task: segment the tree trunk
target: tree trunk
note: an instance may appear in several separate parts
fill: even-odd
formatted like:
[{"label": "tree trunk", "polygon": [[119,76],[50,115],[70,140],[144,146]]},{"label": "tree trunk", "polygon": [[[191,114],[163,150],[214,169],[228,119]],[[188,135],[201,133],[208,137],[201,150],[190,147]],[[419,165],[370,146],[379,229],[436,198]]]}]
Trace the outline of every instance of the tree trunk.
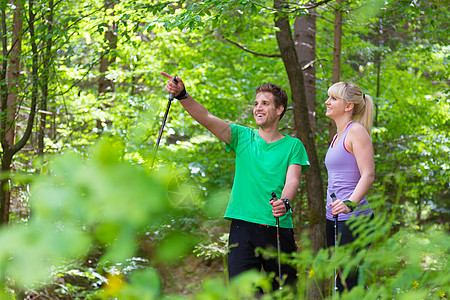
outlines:
[{"label": "tree trunk", "polygon": [[16,0],[14,3],[14,7],[12,33],[12,41],[8,65],[7,76],[9,93],[7,99],[7,108],[8,106],[7,119],[8,127],[6,133],[6,139],[9,145],[13,145],[15,141],[15,121],[18,99],[17,95],[20,88],[19,80],[20,64],[20,58],[22,47],[22,42],[21,33],[23,28],[22,13],[22,5],[21,0]]},{"label": "tree trunk", "polygon": [[340,81],[341,67],[340,69],[341,57],[341,51],[342,29],[342,16],[341,12],[342,4],[342,0],[336,0],[337,7],[335,11],[334,35],[333,61],[333,67],[332,82],[335,83]]},{"label": "tree trunk", "polygon": [[[333,66],[332,83],[340,82],[341,66],[341,51],[342,29],[342,0],[336,0],[337,7],[335,11],[334,35],[333,61]],[[331,142],[337,131],[336,125],[334,121],[330,119],[329,130],[329,142]]]},{"label": "tree trunk", "polygon": [[[105,41],[107,45],[107,51],[102,57],[100,64],[99,73],[100,71],[100,77],[98,81],[98,91],[99,97],[109,92],[114,92],[114,87],[112,81],[106,78],[106,73],[110,65],[115,62],[116,56],[115,51],[117,48],[117,38],[116,34],[117,26],[115,22],[112,22],[112,24],[108,25],[108,28],[105,33]],[[117,2],[116,0],[105,0],[105,8],[115,9],[113,8]],[[97,128],[100,134],[103,130],[103,120],[97,120]],[[102,104],[100,109],[104,109],[110,106],[106,104]],[[109,120],[105,120],[106,125],[110,125],[113,123]]]},{"label": "tree trunk", "polygon": [[[320,249],[325,247],[325,207],[322,180],[320,172],[319,163],[315,146],[313,134],[309,122],[304,80],[302,70],[297,55],[288,18],[283,14],[278,12],[275,16],[275,25],[280,29],[276,33],[276,37],[285,68],[289,79],[292,97],[296,134],[301,140],[305,146],[311,166],[309,170],[304,173],[306,178],[309,212],[309,222],[310,226],[309,231],[309,236],[311,240],[313,249],[315,253]],[[319,284],[319,290],[315,285],[310,293],[309,299],[321,299],[320,292],[321,284]],[[274,9],[279,10],[286,6],[286,2],[281,0],[274,0]]]},{"label": "tree trunk", "polygon": [[9,222],[10,206],[11,201],[10,200],[10,172],[11,168],[12,158],[8,155],[3,154],[1,162],[2,172],[4,172],[3,178],[0,181],[0,188],[2,189],[0,192],[0,199],[1,203],[0,212],[0,224],[6,224]]},{"label": "tree trunk", "polygon": [[[375,61],[377,73],[376,86],[376,92],[374,102],[374,108],[375,112],[374,121],[374,127],[378,127],[378,103],[375,99],[379,99],[380,95],[381,70],[382,62],[382,55],[381,46],[382,48],[384,44],[383,33],[384,30],[383,25],[383,21],[380,17],[379,21],[379,25],[378,32],[381,34],[375,40],[376,45],[378,49],[375,54]],[[375,134],[375,137],[377,137],[377,134]]]},{"label": "tree trunk", "polygon": [[[10,204],[11,201],[10,196],[9,176],[12,166],[12,156],[10,152],[10,148],[15,142],[15,120],[17,111],[18,99],[18,93],[20,89],[20,61],[22,41],[21,37],[23,26],[22,16],[23,12],[23,5],[21,0],[15,0],[14,5],[11,47],[9,57],[4,54],[4,67],[5,76],[2,76],[1,81],[5,80],[6,84],[2,84],[2,112],[6,112],[2,118],[1,126],[2,134],[2,147],[3,149],[1,161],[1,170],[5,175],[0,182],[0,223],[4,224],[9,222]],[[3,53],[7,53],[7,44],[6,37],[2,37],[6,39],[3,42]],[[6,13],[3,21],[6,23]],[[6,29],[6,24],[4,24],[4,29]]]},{"label": "tree trunk", "polygon": [[[3,150],[1,160],[1,169],[3,176],[0,182],[0,224],[7,224],[9,221],[10,207],[10,189],[9,185],[12,159],[17,152],[23,148],[31,135],[35,117],[38,94],[38,51],[34,29],[35,15],[33,11],[33,0],[30,0],[28,6],[28,27],[30,38],[32,60],[31,81],[31,100],[30,111],[25,131],[23,135],[17,143],[11,145],[7,142],[6,131],[9,125],[7,113],[1,119],[1,141]],[[7,105],[8,86],[4,82],[6,81],[5,74],[8,66],[4,59],[3,67],[0,79],[2,83],[0,92],[2,97],[1,101],[2,111],[11,112],[11,110]],[[6,13],[2,8],[2,33],[6,31]],[[7,53],[7,46],[6,37],[2,35],[2,40],[3,54]],[[4,57],[7,58],[6,54]]]},{"label": "tree trunk", "polygon": [[53,31],[53,22],[54,4],[53,0],[49,0],[49,11],[46,15],[48,27],[47,30],[47,34],[49,37],[46,42],[46,46],[43,60],[42,81],[41,85],[42,97],[40,103],[40,122],[38,136],[38,155],[42,157],[44,153],[44,139],[46,134],[47,118],[48,89],[49,80],[50,76],[50,66],[52,54],[52,47],[53,41],[52,37]]},{"label": "tree trunk", "polygon": [[296,18],[294,26],[294,41],[295,47],[300,64],[303,71],[305,89],[309,119],[312,131],[315,132],[316,128],[316,87],[315,83],[316,77],[316,66],[314,62],[316,55],[316,24],[315,9],[311,9],[310,14],[301,16]]},{"label": "tree trunk", "polygon": [[113,92],[114,88],[111,80],[106,78],[106,73],[109,67],[115,60],[115,56],[114,52],[117,47],[117,37],[114,31],[116,30],[116,24],[114,23],[113,25],[109,26],[107,31],[105,33],[105,39],[108,46],[108,50],[101,60],[99,69],[100,73],[100,77],[98,83],[98,95],[102,95],[109,92]]}]

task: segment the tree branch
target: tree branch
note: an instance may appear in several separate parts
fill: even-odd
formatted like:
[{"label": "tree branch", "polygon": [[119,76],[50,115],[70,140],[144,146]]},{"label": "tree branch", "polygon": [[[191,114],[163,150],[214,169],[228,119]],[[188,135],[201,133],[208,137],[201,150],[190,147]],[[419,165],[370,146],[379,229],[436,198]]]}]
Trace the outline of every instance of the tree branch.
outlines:
[{"label": "tree branch", "polygon": [[225,39],[225,40],[243,50],[247,52],[258,56],[271,57],[281,58],[281,55],[279,54],[266,54],[260,53],[250,50],[243,46],[235,42],[228,39]]},{"label": "tree branch", "polygon": [[318,58],[320,59],[316,59],[309,62],[302,67],[302,69],[303,71],[307,69],[313,65],[317,62],[322,60],[326,61],[326,59],[322,58]]},{"label": "tree branch", "polygon": [[280,13],[294,13],[303,10],[307,10],[319,7],[320,6],[332,1],[333,0],[324,0],[317,2],[311,1],[311,5],[306,6],[297,6],[298,5],[298,3],[292,2],[287,2],[286,0],[285,4],[290,5],[296,6],[298,7],[296,7],[286,10],[284,10],[280,8],[276,8],[268,7],[262,4],[258,3],[256,2],[258,1],[253,0],[252,3],[256,6],[257,6]]}]

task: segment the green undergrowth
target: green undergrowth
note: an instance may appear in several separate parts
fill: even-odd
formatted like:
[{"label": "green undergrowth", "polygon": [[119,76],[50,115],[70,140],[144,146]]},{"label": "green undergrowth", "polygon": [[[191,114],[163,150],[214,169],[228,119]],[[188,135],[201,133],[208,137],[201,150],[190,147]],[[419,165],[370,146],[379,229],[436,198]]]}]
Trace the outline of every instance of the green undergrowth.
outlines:
[{"label": "green undergrowth", "polygon": [[[226,225],[217,220],[226,198],[221,193],[201,201],[190,185],[173,180],[176,174],[168,169],[151,170],[143,164],[133,164],[124,159],[123,146],[120,141],[106,138],[97,144],[86,158],[71,154],[55,157],[47,168],[47,172],[32,179],[31,200],[31,217],[28,222],[4,227],[0,231],[0,299],[22,299],[28,296],[41,296],[50,299],[254,299],[256,287],[266,291],[261,299],[307,299],[312,288],[321,286],[321,299],[440,299],[448,297],[450,281],[448,258],[450,243],[449,234],[436,225],[421,231],[400,228],[393,233],[392,226],[399,213],[393,216],[379,210],[372,221],[360,219],[351,222],[360,237],[358,243],[333,249],[323,249],[314,254],[305,235],[297,237],[299,251],[291,258],[283,256],[282,260],[298,268],[299,279],[296,288],[270,291],[270,277],[258,272],[247,272],[230,282],[226,278],[226,260],[227,246]],[[335,267],[344,279],[355,266],[359,266],[361,285],[340,295],[333,295],[332,283]],[[189,290],[182,276],[188,277],[188,267],[181,268],[189,258],[206,265],[219,262],[213,272],[193,275],[191,283],[197,286]],[[181,274],[174,278],[186,286],[184,292],[170,293],[164,280],[176,269],[181,270]],[[195,273],[196,265],[190,272]]]}]

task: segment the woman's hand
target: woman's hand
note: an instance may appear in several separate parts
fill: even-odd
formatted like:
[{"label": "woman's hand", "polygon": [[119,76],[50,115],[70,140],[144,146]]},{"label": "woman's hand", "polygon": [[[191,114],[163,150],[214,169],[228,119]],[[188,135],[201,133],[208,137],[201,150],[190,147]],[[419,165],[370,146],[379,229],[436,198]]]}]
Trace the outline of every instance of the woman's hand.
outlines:
[{"label": "woman's hand", "polygon": [[330,202],[330,206],[332,207],[331,215],[336,215],[342,213],[348,214],[349,213],[352,211],[346,204],[344,204],[342,200],[339,199],[331,203]]}]

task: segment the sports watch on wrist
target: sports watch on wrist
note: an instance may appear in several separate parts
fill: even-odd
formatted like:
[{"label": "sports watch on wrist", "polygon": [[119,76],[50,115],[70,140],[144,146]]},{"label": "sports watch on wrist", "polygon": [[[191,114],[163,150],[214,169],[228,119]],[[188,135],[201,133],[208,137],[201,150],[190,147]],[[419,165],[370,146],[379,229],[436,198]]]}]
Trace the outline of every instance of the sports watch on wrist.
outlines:
[{"label": "sports watch on wrist", "polygon": [[285,198],[281,198],[283,199],[280,199],[284,204],[286,208],[286,212],[290,210],[291,208],[290,202],[289,199]]},{"label": "sports watch on wrist", "polygon": [[183,89],[181,93],[175,97],[178,100],[182,100],[186,99],[189,95],[189,94],[186,90],[184,86]]},{"label": "sports watch on wrist", "polygon": [[350,212],[354,212],[353,211],[355,207],[355,203],[349,200],[346,200],[342,202],[350,209]]}]

